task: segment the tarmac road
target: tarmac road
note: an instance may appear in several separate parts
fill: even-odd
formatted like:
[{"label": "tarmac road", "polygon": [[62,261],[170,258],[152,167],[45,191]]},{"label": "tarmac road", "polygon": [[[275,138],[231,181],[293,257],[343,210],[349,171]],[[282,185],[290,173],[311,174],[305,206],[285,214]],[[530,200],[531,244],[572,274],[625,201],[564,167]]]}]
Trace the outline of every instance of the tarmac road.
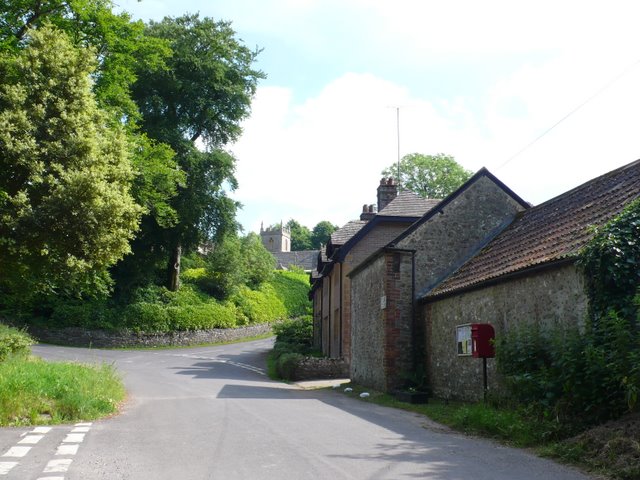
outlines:
[{"label": "tarmac road", "polygon": [[272,344],[270,339],[239,344],[172,350],[96,350],[40,345],[33,347],[34,353],[47,359],[114,363],[122,375],[129,392],[129,398],[120,415],[86,424],[55,426],[50,429],[22,428],[0,428],[0,480],[9,479],[89,480],[94,479],[169,480],[300,479],[425,479],[524,480],[531,479],[586,480],[589,476],[526,452],[454,433],[420,416],[363,402],[337,390],[304,390],[298,386],[272,381],[265,374],[265,357]]}]

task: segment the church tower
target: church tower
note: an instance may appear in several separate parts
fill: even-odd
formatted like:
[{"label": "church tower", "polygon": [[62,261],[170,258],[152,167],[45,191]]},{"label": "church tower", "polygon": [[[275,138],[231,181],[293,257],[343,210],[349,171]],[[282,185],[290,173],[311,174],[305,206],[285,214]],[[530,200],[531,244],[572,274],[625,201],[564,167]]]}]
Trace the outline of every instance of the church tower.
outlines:
[{"label": "church tower", "polygon": [[263,244],[268,251],[273,253],[286,252],[291,252],[291,243],[290,228],[280,222],[280,224],[270,227],[265,230],[262,223],[260,233]]}]

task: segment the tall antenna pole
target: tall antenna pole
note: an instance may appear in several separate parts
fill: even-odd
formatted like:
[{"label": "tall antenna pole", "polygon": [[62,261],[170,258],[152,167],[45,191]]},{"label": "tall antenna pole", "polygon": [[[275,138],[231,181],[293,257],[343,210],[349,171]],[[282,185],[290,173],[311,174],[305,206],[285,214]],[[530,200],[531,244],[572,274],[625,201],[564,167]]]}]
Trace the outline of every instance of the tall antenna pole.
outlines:
[{"label": "tall antenna pole", "polygon": [[400,106],[396,107],[397,127],[397,177],[398,187],[400,184],[400,107],[398,107]]}]

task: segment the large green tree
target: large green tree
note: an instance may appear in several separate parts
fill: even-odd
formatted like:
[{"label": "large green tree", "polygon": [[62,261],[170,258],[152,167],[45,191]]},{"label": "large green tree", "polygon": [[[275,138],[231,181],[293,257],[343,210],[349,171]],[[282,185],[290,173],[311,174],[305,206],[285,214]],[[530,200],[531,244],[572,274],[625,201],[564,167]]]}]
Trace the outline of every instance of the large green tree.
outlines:
[{"label": "large green tree", "polygon": [[29,31],[48,24],[66,33],[75,46],[82,47],[91,46],[95,51],[97,62],[93,75],[95,80],[93,88],[100,106],[109,109],[120,118],[130,122],[138,117],[137,108],[130,95],[130,87],[136,79],[137,64],[144,63],[147,69],[157,69],[162,67],[169,50],[165,42],[144,35],[144,24],[140,21],[133,22],[127,13],[114,13],[112,0],[0,0],[0,51],[14,51],[24,46]]},{"label": "large green tree", "polygon": [[129,192],[133,174],[129,159],[126,138],[122,126],[99,110],[93,93],[91,77],[96,67],[94,51],[74,47],[65,33],[46,27],[29,31],[24,48],[13,54],[5,52],[0,63],[0,205],[0,281],[14,291],[83,293],[88,294],[105,293],[109,283],[108,268],[129,251],[129,243],[137,228],[141,210]]},{"label": "large green tree", "polygon": [[294,219],[290,219],[286,225],[290,230],[291,247],[291,251],[298,251],[309,250],[312,248],[311,237],[311,232],[308,227],[304,226]]},{"label": "large green tree", "polygon": [[411,191],[423,197],[436,199],[445,197],[454,191],[472,176],[472,172],[465,169],[455,161],[452,156],[443,154],[431,155],[426,155],[418,153],[414,153],[403,156],[398,167],[397,163],[382,170],[382,176],[396,178],[399,170],[400,175],[399,184],[401,189]]},{"label": "large green tree", "polygon": [[179,285],[180,258],[183,251],[191,251],[204,241],[218,239],[237,227],[235,220],[236,203],[227,196],[224,188],[233,189],[237,186],[234,176],[235,158],[222,148],[229,142],[237,139],[241,131],[240,122],[249,115],[251,102],[259,79],[265,76],[252,67],[258,53],[247,48],[238,40],[228,22],[217,22],[209,18],[200,19],[198,15],[189,15],[177,18],[166,18],[160,22],[151,22],[145,32],[146,36],[167,42],[172,51],[164,69],[150,68],[141,63],[132,92],[142,116],[140,125],[149,138],[169,145],[175,152],[179,166],[186,174],[186,180],[170,203],[177,213],[177,222],[170,227],[148,223],[143,233],[149,241],[144,247],[146,251],[165,256],[168,260],[167,287],[176,290]]},{"label": "large green tree", "polygon": [[321,221],[315,225],[311,233],[311,249],[320,249],[322,245],[326,245],[328,242],[332,233],[338,229],[338,226],[333,224],[328,221]]},{"label": "large green tree", "polygon": [[165,60],[172,54],[167,40],[145,35],[145,24],[140,21],[133,22],[127,13],[114,14],[111,0],[0,0],[0,52],[9,53],[25,48],[28,31],[51,25],[64,32],[76,47],[92,47],[95,59],[92,88],[99,107],[125,129],[128,148],[134,173],[132,192],[138,204],[144,208],[140,231],[134,241],[135,263],[130,255],[112,271],[120,291],[126,291],[132,284],[148,282],[155,272],[157,260],[153,242],[147,237],[156,228],[166,228],[178,223],[178,215],[170,201],[177,193],[178,186],[184,184],[185,175],[175,160],[173,150],[168,145],[148,137],[139,131],[138,124],[140,114],[131,93],[131,87],[137,79],[138,66],[142,64],[148,73],[165,69]]}]

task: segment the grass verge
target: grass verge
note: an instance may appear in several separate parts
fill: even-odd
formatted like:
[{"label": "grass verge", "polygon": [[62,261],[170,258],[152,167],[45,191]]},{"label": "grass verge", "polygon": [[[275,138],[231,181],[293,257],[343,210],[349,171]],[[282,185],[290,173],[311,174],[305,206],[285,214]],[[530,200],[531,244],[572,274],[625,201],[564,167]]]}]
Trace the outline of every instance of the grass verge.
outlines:
[{"label": "grass verge", "polygon": [[461,432],[495,439],[514,447],[533,447],[543,443],[557,434],[557,429],[552,422],[533,420],[524,412],[494,407],[488,404],[445,401],[431,398],[427,404],[411,404],[399,401],[391,395],[370,390],[354,384],[348,384],[353,390],[352,396],[366,391],[370,396],[362,400],[385,406],[406,410],[425,415],[435,421],[441,423]]},{"label": "grass verge", "polygon": [[9,426],[53,424],[96,419],[116,412],[118,405],[125,397],[125,389],[114,368],[109,365],[92,366],[69,363],[52,363],[24,355],[12,355],[0,364],[0,426]]},{"label": "grass verge", "polygon": [[400,402],[391,395],[373,391],[353,383],[341,385],[341,389],[351,387],[354,391],[348,395],[358,397],[361,392],[368,392],[369,396],[360,400],[381,405],[419,413],[460,432],[494,439],[506,445],[522,448],[531,448],[541,456],[550,457],[614,480],[636,480],[640,478],[640,414],[627,415],[618,420],[590,429],[570,438],[566,438],[569,430],[554,421],[531,417],[525,410],[516,410],[479,403],[448,402],[436,399],[430,399],[428,404],[418,405]]}]

